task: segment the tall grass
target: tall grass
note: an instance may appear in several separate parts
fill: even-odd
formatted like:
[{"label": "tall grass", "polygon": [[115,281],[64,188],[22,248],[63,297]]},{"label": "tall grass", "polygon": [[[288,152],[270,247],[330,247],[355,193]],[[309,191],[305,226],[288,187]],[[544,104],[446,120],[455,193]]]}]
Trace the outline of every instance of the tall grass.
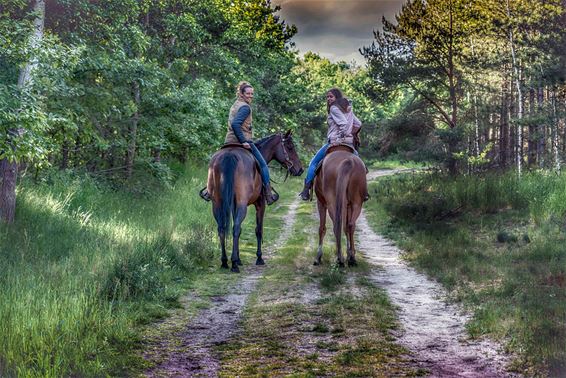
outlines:
[{"label": "tall grass", "polygon": [[390,209],[392,214],[406,219],[430,221],[451,215],[450,211],[472,210],[484,213],[494,213],[505,209],[526,210],[534,222],[539,223],[566,215],[566,175],[559,175],[541,172],[526,173],[520,180],[514,173],[500,174],[487,174],[483,176],[460,176],[452,178],[447,178],[440,175],[418,173],[410,175],[400,175],[382,179],[373,188],[373,194],[381,198],[388,198],[382,203]]},{"label": "tall grass", "polygon": [[564,376],[566,371],[566,246],[565,218],[566,214],[566,176],[542,172],[526,173],[520,180],[513,172],[499,175],[469,176],[451,178],[435,175],[421,174],[384,178],[372,185],[372,199],[368,204],[368,214],[371,221],[398,241],[407,252],[406,257],[435,277],[453,292],[455,296],[473,309],[475,316],[468,326],[471,334],[477,336],[488,334],[505,340],[510,348],[521,356],[516,369],[528,375]]},{"label": "tall grass", "polygon": [[208,265],[215,243],[211,216],[202,216],[209,213],[209,208],[196,194],[205,174],[205,170],[189,168],[171,188],[163,188],[159,194],[140,196],[113,190],[87,177],[79,177],[62,174],[51,176],[40,184],[24,182],[18,187],[18,204],[15,224],[0,226],[0,339],[0,375],[40,377],[121,375],[144,362],[130,352],[138,341],[133,325],[163,314],[165,306],[175,300],[190,276]]}]

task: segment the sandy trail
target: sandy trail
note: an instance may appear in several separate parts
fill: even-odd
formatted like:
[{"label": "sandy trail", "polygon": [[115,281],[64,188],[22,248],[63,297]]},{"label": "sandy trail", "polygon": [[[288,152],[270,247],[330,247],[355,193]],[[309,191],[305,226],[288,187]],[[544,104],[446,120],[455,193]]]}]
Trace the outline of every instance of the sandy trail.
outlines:
[{"label": "sandy trail", "polygon": [[[386,290],[393,303],[399,308],[399,316],[403,331],[399,338],[399,342],[413,352],[417,365],[428,370],[433,377],[496,377],[513,376],[504,370],[510,358],[502,353],[498,345],[488,340],[470,340],[465,329],[465,325],[469,318],[458,305],[447,303],[445,290],[437,283],[407,265],[401,258],[401,251],[389,241],[373,232],[363,212],[357,222],[359,249],[369,262],[377,266],[370,275],[373,282]],[[398,172],[397,170],[371,172],[367,177],[371,179]]]},{"label": "sandy trail", "polygon": [[[242,273],[243,277],[227,290],[227,295],[212,297],[210,306],[200,312],[183,327],[182,331],[174,336],[174,340],[160,340],[157,345],[153,345],[145,356],[149,360],[156,361],[156,353],[162,362],[144,374],[148,377],[205,377],[216,376],[220,368],[219,356],[214,353],[214,346],[225,343],[238,329],[238,323],[241,317],[247,298],[254,290],[259,279],[262,275],[265,266],[248,265]],[[297,199],[289,205],[289,209],[284,218],[283,230],[274,244],[264,248],[264,256],[271,256],[288,238],[295,222],[296,212],[299,202]],[[168,352],[159,354],[159,350]]]}]

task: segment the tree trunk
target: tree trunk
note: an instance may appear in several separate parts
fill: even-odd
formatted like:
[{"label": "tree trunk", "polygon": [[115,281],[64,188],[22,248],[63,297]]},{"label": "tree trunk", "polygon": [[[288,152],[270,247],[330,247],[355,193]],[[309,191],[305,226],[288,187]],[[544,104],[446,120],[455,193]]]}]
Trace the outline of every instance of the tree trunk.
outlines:
[{"label": "tree trunk", "polygon": [[60,169],[63,170],[68,168],[69,156],[69,144],[67,140],[66,139],[63,143],[61,153],[62,153],[62,157],[60,165]]},{"label": "tree trunk", "polygon": [[510,151],[509,146],[509,134],[508,101],[507,82],[505,79],[502,86],[501,100],[500,121],[500,129],[499,142],[500,148],[499,152],[500,156],[500,164],[502,168],[506,168],[508,164]]},{"label": "tree trunk", "polygon": [[[16,159],[4,159],[0,161],[0,175],[1,179],[0,190],[0,220],[9,223],[14,221],[16,202],[16,185],[18,168]],[[34,20],[34,31],[30,39],[30,47],[32,51],[37,48],[43,36],[45,13],[45,0],[36,0],[34,4],[34,10],[36,17]],[[30,85],[33,71],[37,65],[36,59],[32,57],[28,63],[21,69],[18,81],[18,88],[24,89]],[[10,130],[8,137],[10,139],[19,137],[25,130]]]},{"label": "tree trunk", "polygon": [[[529,168],[531,168],[536,164],[536,160],[537,132],[536,128],[532,120],[528,124],[528,136],[527,141],[528,145],[527,149],[528,163]],[[535,92],[534,88],[529,88],[529,116],[532,118],[535,114]]]},{"label": "tree trunk", "polygon": [[[520,177],[522,173],[522,146],[523,142],[522,123],[521,123],[523,116],[523,99],[521,81],[514,43],[514,36],[512,27],[509,27],[508,35],[511,53],[515,85],[516,85],[518,110],[517,115],[518,121],[518,126],[516,129],[516,163],[518,176]],[[506,11],[508,19],[511,19],[509,0],[506,0]]]},{"label": "tree trunk", "polygon": [[139,120],[140,93],[140,87],[138,82],[134,81],[132,85],[132,92],[136,109],[131,119],[129,130],[129,142],[127,151],[125,164],[126,168],[126,177],[129,178],[132,176],[133,170],[133,164],[135,156],[136,145],[137,131]]},{"label": "tree trunk", "polygon": [[559,136],[558,127],[559,123],[557,118],[556,101],[556,88],[552,88],[552,97],[551,102],[552,104],[553,118],[552,137],[553,143],[552,143],[554,159],[554,167],[556,171],[560,171],[561,168],[561,164],[559,150]]},{"label": "tree trunk", "polygon": [[[537,157],[539,164],[539,168],[544,168],[546,164],[546,147],[548,134],[547,129],[546,123],[541,121],[537,127],[538,131],[537,148]],[[543,85],[539,83],[537,94],[537,114],[541,117],[543,116],[544,94],[544,90]]]},{"label": "tree trunk", "polygon": [[16,193],[16,186],[18,167],[15,161],[10,162],[8,159],[3,159],[0,163],[0,169],[2,173],[2,184],[0,190],[0,214],[3,221],[11,224],[14,220],[15,215]]}]

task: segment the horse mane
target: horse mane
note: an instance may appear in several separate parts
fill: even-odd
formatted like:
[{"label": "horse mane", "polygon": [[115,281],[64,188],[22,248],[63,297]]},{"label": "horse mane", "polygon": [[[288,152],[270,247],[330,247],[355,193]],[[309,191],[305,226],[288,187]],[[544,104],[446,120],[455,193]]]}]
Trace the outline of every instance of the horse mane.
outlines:
[{"label": "horse mane", "polygon": [[254,141],[254,144],[257,146],[265,144],[268,140],[270,140],[276,136],[280,134],[278,133],[277,133],[265,137],[258,140]]}]

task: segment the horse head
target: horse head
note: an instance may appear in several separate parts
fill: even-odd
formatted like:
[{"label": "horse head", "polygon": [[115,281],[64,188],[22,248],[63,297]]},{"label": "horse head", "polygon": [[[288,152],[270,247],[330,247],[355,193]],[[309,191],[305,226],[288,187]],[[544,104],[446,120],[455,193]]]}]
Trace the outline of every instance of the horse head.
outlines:
[{"label": "horse head", "polygon": [[279,133],[280,142],[275,149],[274,154],[274,159],[287,168],[287,170],[291,175],[296,176],[300,176],[304,171],[302,164],[300,160],[293,142],[291,130],[288,130],[285,134]]}]

